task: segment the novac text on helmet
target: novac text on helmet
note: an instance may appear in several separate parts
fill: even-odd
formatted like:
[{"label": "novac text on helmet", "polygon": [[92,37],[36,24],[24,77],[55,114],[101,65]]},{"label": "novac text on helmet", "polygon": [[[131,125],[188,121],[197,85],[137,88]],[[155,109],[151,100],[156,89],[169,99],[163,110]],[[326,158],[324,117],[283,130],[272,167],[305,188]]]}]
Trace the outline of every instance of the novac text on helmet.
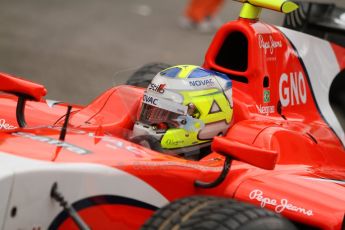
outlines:
[{"label": "novac text on helmet", "polygon": [[214,84],[213,79],[207,79],[203,80],[199,80],[189,81],[190,86],[214,86],[215,82]]},{"label": "novac text on helmet", "polygon": [[143,98],[143,102],[149,104],[153,105],[157,105],[159,99],[148,95],[144,95]]}]

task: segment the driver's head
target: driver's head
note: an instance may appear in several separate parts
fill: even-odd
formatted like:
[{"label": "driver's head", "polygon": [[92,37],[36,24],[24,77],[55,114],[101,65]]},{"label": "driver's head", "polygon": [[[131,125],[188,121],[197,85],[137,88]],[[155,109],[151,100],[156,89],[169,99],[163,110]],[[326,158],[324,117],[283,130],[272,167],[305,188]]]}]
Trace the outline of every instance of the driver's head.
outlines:
[{"label": "driver's head", "polygon": [[141,110],[133,131],[134,138],[142,136],[146,141],[145,136],[155,140],[164,151],[178,154],[183,153],[194,152],[199,149],[210,145],[212,137],[225,134],[232,119],[233,110],[232,101],[232,82],[226,75],[213,71],[207,70],[201,67],[192,65],[179,65],[163,70],[156,75],[144,93]]}]

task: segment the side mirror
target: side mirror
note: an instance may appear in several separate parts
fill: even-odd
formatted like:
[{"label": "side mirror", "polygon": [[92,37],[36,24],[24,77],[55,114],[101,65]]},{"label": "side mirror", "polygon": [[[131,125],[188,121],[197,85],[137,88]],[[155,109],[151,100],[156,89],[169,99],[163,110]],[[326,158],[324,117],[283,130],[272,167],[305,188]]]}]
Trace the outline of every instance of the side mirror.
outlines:
[{"label": "side mirror", "polygon": [[274,169],[278,158],[278,151],[268,150],[264,149],[243,143],[236,141],[230,140],[224,137],[215,137],[212,144],[212,150],[226,156],[230,156],[232,159],[244,162],[260,168],[270,170]]},{"label": "side mirror", "polygon": [[44,86],[37,84],[33,82],[18,78],[4,73],[0,73],[0,91],[2,91],[13,94],[18,95],[22,95],[31,100],[39,101],[46,95],[47,91]]},{"label": "side mirror", "polygon": [[0,91],[16,95],[18,99],[16,111],[16,116],[19,127],[25,127],[26,125],[24,114],[26,100],[30,100],[39,101],[46,95],[47,91],[45,87],[41,85],[22,79],[4,73],[0,73]]}]

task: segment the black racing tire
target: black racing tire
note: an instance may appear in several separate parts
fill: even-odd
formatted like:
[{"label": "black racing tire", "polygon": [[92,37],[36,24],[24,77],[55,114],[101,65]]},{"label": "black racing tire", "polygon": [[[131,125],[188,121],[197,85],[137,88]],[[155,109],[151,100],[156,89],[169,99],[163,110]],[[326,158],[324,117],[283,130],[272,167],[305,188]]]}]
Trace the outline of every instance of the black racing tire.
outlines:
[{"label": "black racing tire", "polygon": [[160,209],[142,226],[142,230],[172,230],[190,230],[194,229],[209,230],[295,230],[296,228],[293,224],[279,215],[267,210],[245,203],[229,199],[223,198],[204,196],[194,196],[175,201]]},{"label": "black racing tire", "polygon": [[126,84],[129,85],[146,88],[157,73],[167,68],[171,67],[172,66],[164,63],[149,63],[151,64],[147,64],[142,67],[135,72],[133,74],[127,81]]}]

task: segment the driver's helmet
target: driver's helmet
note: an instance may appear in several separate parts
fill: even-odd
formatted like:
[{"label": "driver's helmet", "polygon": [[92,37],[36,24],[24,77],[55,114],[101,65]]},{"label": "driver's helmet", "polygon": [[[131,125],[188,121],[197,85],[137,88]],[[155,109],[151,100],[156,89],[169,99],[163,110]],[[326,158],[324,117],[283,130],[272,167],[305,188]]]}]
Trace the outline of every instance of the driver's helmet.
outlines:
[{"label": "driver's helmet", "polygon": [[133,129],[133,137],[143,136],[154,138],[164,152],[169,152],[175,154],[194,152],[202,148],[210,145],[213,137],[218,136],[225,135],[232,119],[233,112],[232,93],[232,81],[224,74],[202,68],[202,67],[191,65],[179,65],[164,70],[158,73],[153,79],[144,94],[140,113]]}]

